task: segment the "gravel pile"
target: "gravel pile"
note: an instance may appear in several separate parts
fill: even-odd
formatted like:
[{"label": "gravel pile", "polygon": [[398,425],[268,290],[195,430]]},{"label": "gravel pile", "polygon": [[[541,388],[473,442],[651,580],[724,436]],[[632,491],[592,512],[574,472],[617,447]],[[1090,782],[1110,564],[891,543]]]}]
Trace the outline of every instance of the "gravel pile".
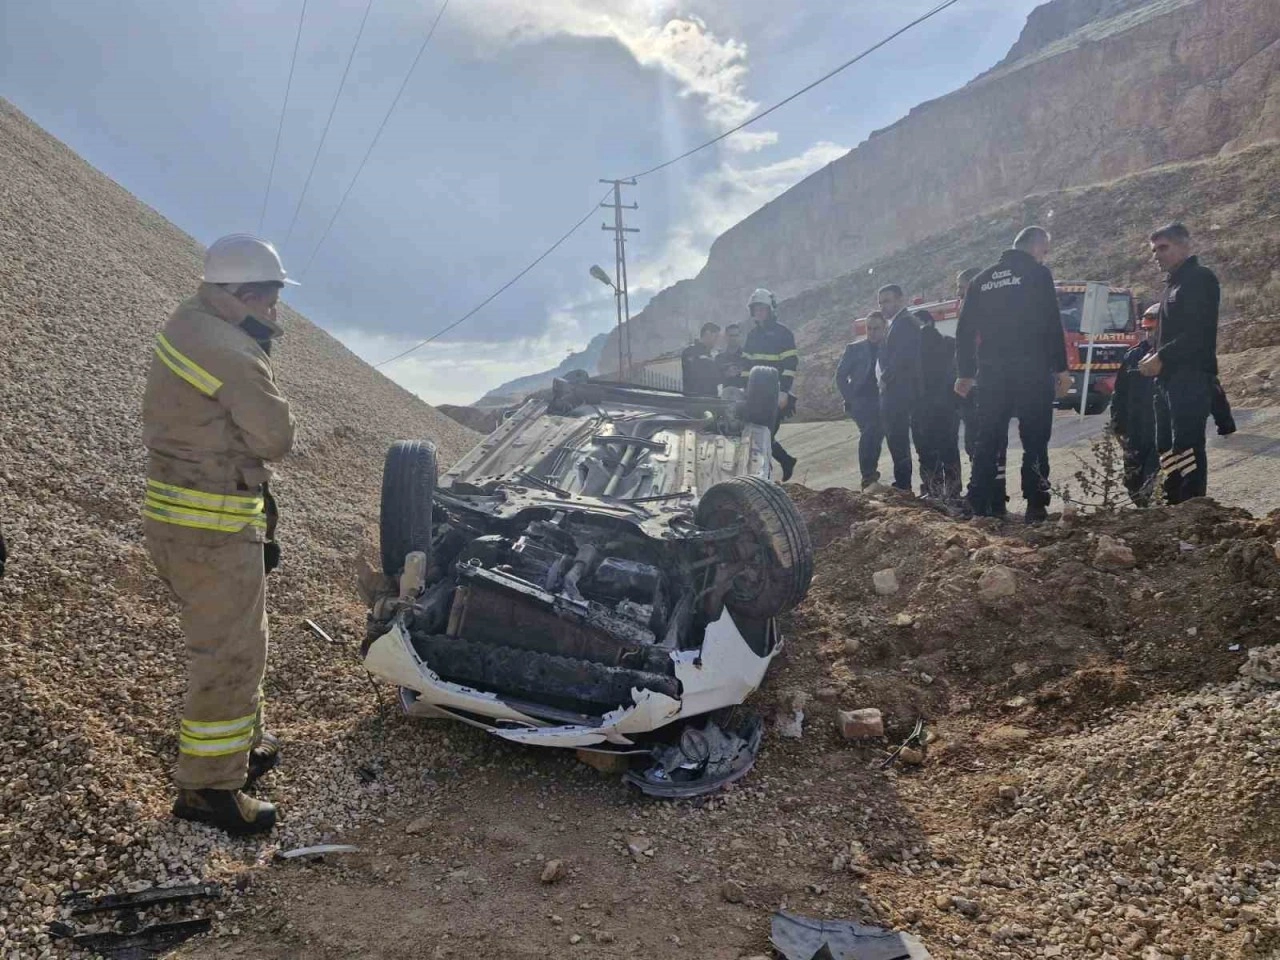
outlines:
[{"label": "gravel pile", "polygon": [[[284,807],[287,824],[268,844],[234,843],[166,816],[185,661],[177,621],[142,547],[138,512],[145,466],[138,414],[155,329],[198,281],[201,247],[90,167],[0,99],[0,501],[0,519],[10,547],[8,574],[0,590],[0,953],[15,958],[48,954],[44,925],[54,917],[57,895],[69,890],[112,891],[215,875],[228,864],[252,862],[275,844],[314,839],[319,827],[358,818],[370,805],[370,792],[355,775],[376,703],[353,655],[364,614],[354,589],[356,557],[373,553],[382,455],[392,439],[430,437],[447,463],[464,453],[478,436],[394,385],[298,314],[284,310],[287,333],[275,360],[278,375],[300,418],[299,443],[274,484],[282,509],[283,570],[272,582],[273,642],[267,691],[269,721],[287,740],[287,767],[265,790]],[[334,650],[298,627],[304,617],[316,618],[341,644]]]}]

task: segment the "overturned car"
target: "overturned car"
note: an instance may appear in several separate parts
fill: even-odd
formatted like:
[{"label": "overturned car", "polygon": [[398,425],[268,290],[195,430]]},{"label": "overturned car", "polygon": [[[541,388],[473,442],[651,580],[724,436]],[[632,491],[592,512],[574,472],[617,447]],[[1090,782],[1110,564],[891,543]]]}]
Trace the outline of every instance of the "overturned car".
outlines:
[{"label": "overturned car", "polygon": [[384,466],[381,514],[382,588],[366,592],[371,608],[363,662],[371,673],[398,686],[408,714],[458,719],[519,743],[637,755],[630,779],[648,793],[678,797],[714,789],[746,773],[760,742],[760,722],[736,707],[759,685],[781,642],[775,619],[803,599],[812,575],[813,551],[803,520],[783,490],[771,481],[771,430],[778,402],[777,372],[757,367],[739,399],[691,398],[678,393],[584,379],[556,381],[548,398],[528,401],[438,481],[434,448],[421,440],[394,444]]}]

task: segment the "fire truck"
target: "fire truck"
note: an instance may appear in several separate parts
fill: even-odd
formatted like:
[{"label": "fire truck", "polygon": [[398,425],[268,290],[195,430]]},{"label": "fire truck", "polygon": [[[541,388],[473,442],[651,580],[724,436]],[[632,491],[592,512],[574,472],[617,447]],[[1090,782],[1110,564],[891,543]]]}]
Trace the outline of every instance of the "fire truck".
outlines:
[{"label": "fire truck", "polygon": [[[1086,402],[1086,413],[1101,413],[1109,403],[1124,354],[1140,340],[1140,306],[1130,289],[1111,286],[1108,301],[1108,311],[1103,330],[1095,339]],[[1085,282],[1059,282],[1056,286],[1062,318],[1069,371],[1072,377],[1072,389],[1060,403],[1063,408],[1079,409],[1089,345],[1089,336],[1080,332],[1086,286]],[[918,300],[909,306],[912,311],[926,310],[934,317],[938,330],[946,336],[955,337],[961,302],[955,299],[929,303]],[[865,336],[865,320],[858,320],[856,333]]]}]

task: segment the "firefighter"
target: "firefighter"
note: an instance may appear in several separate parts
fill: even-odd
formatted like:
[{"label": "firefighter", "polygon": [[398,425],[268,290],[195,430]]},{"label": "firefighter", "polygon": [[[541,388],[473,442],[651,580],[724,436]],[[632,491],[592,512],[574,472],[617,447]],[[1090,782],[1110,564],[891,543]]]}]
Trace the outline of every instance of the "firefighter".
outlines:
[{"label": "firefighter", "polygon": [[[964,432],[964,451],[970,466],[970,485],[972,485],[974,457],[976,453],[978,427],[977,404],[980,388],[976,383],[967,396],[960,398],[960,416]],[[993,493],[990,499],[989,515],[997,517],[1006,517],[1008,498],[1007,494],[1006,473],[1008,438],[1006,433],[999,443],[997,457],[997,470]],[[977,268],[966,268],[958,273],[956,279],[956,297],[962,308],[972,280],[982,271]]]},{"label": "firefighter", "polygon": [[959,447],[959,401],[953,389],[956,374],[954,338],[946,336],[937,329],[935,318],[926,310],[917,310],[914,315],[921,325],[920,334],[922,385],[916,419],[916,440],[921,472],[922,496],[947,501],[955,501],[960,498],[962,481]]},{"label": "firefighter", "polygon": [[793,333],[777,320],[776,300],[770,291],[761,288],[754,291],[748,301],[749,313],[754,325],[748,334],[743,349],[743,359],[751,366],[770,366],[778,370],[780,375],[780,391],[778,401],[778,413],[773,428],[772,454],[782,467],[782,481],[786,482],[792,477],[797,461],[778,443],[777,434],[781,421],[795,414],[796,399],[793,392],[794,379],[798,366],[798,354]]},{"label": "firefighter", "polygon": [[909,492],[912,488],[912,429],[922,388],[920,324],[907,307],[902,288],[894,283],[881,288],[877,294],[880,311],[888,321],[888,330],[877,360],[877,372],[883,428],[893,465],[894,476],[893,487]]},{"label": "firefighter", "polygon": [[978,434],[969,504],[975,515],[988,516],[995,514],[996,479],[1001,438],[1007,436],[1010,419],[1017,417],[1023,450],[1022,490],[1028,504],[1025,519],[1028,524],[1044,522],[1050,497],[1048,445],[1051,436],[1055,398],[1065,396],[1070,384],[1059,306],[1052,273],[1043,263],[1051,248],[1051,236],[1043,227],[1025,228],[997,264],[981,272],[970,284],[957,327],[957,378],[954,390],[964,398],[978,381],[982,384],[978,402]]},{"label": "firefighter", "polygon": [[176,817],[214,825],[234,835],[270,831],[276,820],[275,806],[244,793],[245,786],[277,764],[279,743],[263,730],[261,687],[267,655],[266,573],[280,561],[273,541],[275,510],[268,486],[269,462],[281,460],[292,447],[295,427],[288,403],[276,386],[270,356],[272,342],[283,332],[275,311],[280,289],[290,281],[273,246],[250,235],[238,234],[218,239],[206,253],[203,279],[195,295],[179,305],[156,338],[143,401],[144,440],[150,455],[143,515],[148,550],[159,573],[179,602],[188,656],[188,682],[178,740]]},{"label": "firefighter", "polygon": [[712,354],[712,349],[718,340],[721,328],[712,321],[702,324],[699,340],[685,348],[681,353],[682,384],[685,395],[693,397],[718,397],[720,382],[720,372]]},{"label": "firefighter", "polygon": [[1185,224],[1173,223],[1154,231],[1149,238],[1153,259],[1167,275],[1166,286],[1160,302],[1156,348],[1139,365],[1141,375],[1155,379],[1157,439],[1166,500],[1172,505],[1207,494],[1206,420],[1212,413],[1218,371],[1216,349],[1220,299],[1220,284],[1212,271],[1202,265],[1193,253],[1191,235]]},{"label": "firefighter", "polygon": [[858,455],[862,490],[880,481],[878,466],[884,437],[879,405],[879,392],[876,375],[878,353],[887,333],[887,324],[880,311],[874,311],[865,320],[866,337],[846,345],[835,375],[835,385],[844,402],[844,410],[855,420],[859,433]]},{"label": "firefighter", "polygon": [[743,355],[741,324],[731,323],[724,328],[725,348],[716,355],[715,359],[723,386],[745,390],[748,367]]},{"label": "firefighter", "polygon": [[1159,306],[1154,304],[1142,317],[1141,325],[1144,332],[1144,340],[1127,351],[1116,378],[1111,406],[1111,424],[1113,432],[1121,441],[1124,451],[1124,480],[1126,488],[1136,504],[1147,505],[1157,476],[1158,458],[1156,443],[1154,382],[1139,373],[1139,364],[1155,347]]}]

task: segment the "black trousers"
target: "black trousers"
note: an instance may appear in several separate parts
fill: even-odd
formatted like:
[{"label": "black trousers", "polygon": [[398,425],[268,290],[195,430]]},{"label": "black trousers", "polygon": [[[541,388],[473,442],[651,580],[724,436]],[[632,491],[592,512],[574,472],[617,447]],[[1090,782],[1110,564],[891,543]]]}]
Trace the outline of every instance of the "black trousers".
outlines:
[{"label": "black trousers", "polygon": [[867,482],[878,476],[878,465],[884,441],[884,432],[879,407],[878,396],[851,404],[850,412],[859,430],[858,451],[859,468],[862,482]]},{"label": "black trousers", "polygon": [[1167,502],[1176,504],[1195,497],[1205,496],[1207,491],[1206,423],[1213,406],[1215,379],[1211,373],[1195,370],[1177,370],[1158,378],[1155,393],[1156,432],[1160,468],[1165,475],[1164,490]]},{"label": "black trousers", "polygon": [[961,467],[959,445],[960,414],[956,405],[943,400],[921,406],[917,412],[914,432],[921,475],[922,493],[927,496],[955,499],[961,495]]},{"label": "black trousers", "polygon": [[977,515],[990,515],[1002,511],[1004,497],[997,487],[997,476],[1001,469],[1001,449],[1006,448],[1010,420],[1016,418],[1019,423],[1019,434],[1023,450],[1021,477],[1023,495],[1030,506],[1047,506],[1050,499],[1048,446],[1052,431],[1054,403],[1054,386],[1051,374],[1020,371],[985,371],[981,372],[981,388],[978,398],[978,433],[970,492],[971,506]]},{"label": "black trousers", "polygon": [[893,464],[893,487],[909,491],[912,487],[912,438],[915,398],[907,394],[890,390],[881,392],[880,408],[883,431]]}]

